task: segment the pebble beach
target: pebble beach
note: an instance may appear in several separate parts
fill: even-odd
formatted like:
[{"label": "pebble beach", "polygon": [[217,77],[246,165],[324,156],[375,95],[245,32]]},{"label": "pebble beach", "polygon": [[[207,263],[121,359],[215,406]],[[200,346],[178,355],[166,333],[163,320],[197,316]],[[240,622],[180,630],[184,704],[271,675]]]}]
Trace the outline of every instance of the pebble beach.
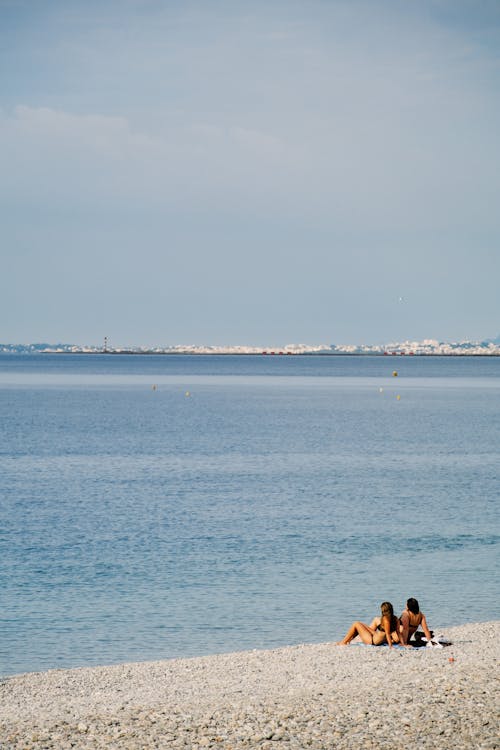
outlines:
[{"label": "pebble beach", "polygon": [[299,645],[264,651],[252,651],[203,657],[31,673],[5,678],[0,682],[0,747],[4,750],[27,748],[125,748],[130,750],[219,748],[225,750],[299,748],[448,748],[499,748],[498,701],[498,669],[500,621],[449,628],[442,631],[454,644],[443,649],[412,649],[360,646],[339,647],[332,643]]}]

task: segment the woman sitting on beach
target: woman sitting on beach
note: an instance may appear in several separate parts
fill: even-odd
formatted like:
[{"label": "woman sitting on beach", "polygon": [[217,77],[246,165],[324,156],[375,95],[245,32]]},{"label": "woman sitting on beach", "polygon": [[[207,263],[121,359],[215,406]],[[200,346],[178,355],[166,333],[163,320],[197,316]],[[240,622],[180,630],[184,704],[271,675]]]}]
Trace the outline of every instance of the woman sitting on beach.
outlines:
[{"label": "woman sitting on beach", "polygon": [[357,621],[353,623],[343,640],[336,644],[346,646],[358,635],[365,644],[378,646],[387,643],[391,649],[394,642],[398,643],[400,639],[400,621],[394,614],[393,607],[390,602],[383,602],[381,605],[381,616],[374,618],[370,625]]},{"label": "woman sitting on beach", "polygon": [[419,626],[421,626],[427,641],[431,642],[431,633],[428,628],[425,616],[419,609],[419,602],[414,598],[409,598],[406,604],[406,608],[401,615],[400,620],[401,625],[400,630],[400,640],[403,646],[411,646],[410,641],[411,636],[416,632]]}]

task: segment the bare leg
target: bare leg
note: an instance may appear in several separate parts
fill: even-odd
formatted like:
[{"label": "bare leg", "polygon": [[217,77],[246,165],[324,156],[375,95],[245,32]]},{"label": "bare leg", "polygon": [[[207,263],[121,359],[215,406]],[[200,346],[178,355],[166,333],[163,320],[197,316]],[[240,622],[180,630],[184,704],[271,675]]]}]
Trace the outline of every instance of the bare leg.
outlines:
[{"label": "bare leg", "polygon": [[347,646],[358,634],[365,644],[372,645],[373,641],[373,631],[371,627],[359,621],[355,621],[351,626],[343,640],[336,643],[339,645]]}]

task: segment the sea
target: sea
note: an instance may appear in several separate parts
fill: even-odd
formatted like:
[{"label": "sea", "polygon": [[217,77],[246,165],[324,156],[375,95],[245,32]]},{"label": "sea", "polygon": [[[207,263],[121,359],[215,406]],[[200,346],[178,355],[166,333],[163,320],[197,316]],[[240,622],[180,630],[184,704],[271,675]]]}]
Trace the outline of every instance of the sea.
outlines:
[{"label": "sea", "polygon": [[102,354],[0,354],[0,674],[203,655],[341,639],[353,619],[371,620],[385,599],[400,613],[408,596],[417,597],[432,629],[500,618],[498,562],[500,475],[500,357],[195,355]]}]

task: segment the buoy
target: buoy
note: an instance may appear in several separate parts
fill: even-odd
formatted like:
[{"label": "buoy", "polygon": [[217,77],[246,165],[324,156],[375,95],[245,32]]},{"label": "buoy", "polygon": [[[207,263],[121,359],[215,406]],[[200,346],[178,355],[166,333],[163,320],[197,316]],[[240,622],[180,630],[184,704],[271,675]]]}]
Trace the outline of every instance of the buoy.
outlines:
[{"label": "buoy", "polygon": [[401,396],[398,394],[396,397],[398,401],[401,399]]},{"label": "buoy", "polygon": [[381,393],[383,393],[383,389],[381,386],[379,389],[380,394]]},{"label": "buoy", "polygon": [[190,395],[190,391],[186,391],[185,394],[186,397],[190,397],[191,393]]},{"label": "buoy", "polygon": [[398,372],[397,371],[393,371],[393,373],[392,373],[394,377],[397,377],[398,376]]}]

